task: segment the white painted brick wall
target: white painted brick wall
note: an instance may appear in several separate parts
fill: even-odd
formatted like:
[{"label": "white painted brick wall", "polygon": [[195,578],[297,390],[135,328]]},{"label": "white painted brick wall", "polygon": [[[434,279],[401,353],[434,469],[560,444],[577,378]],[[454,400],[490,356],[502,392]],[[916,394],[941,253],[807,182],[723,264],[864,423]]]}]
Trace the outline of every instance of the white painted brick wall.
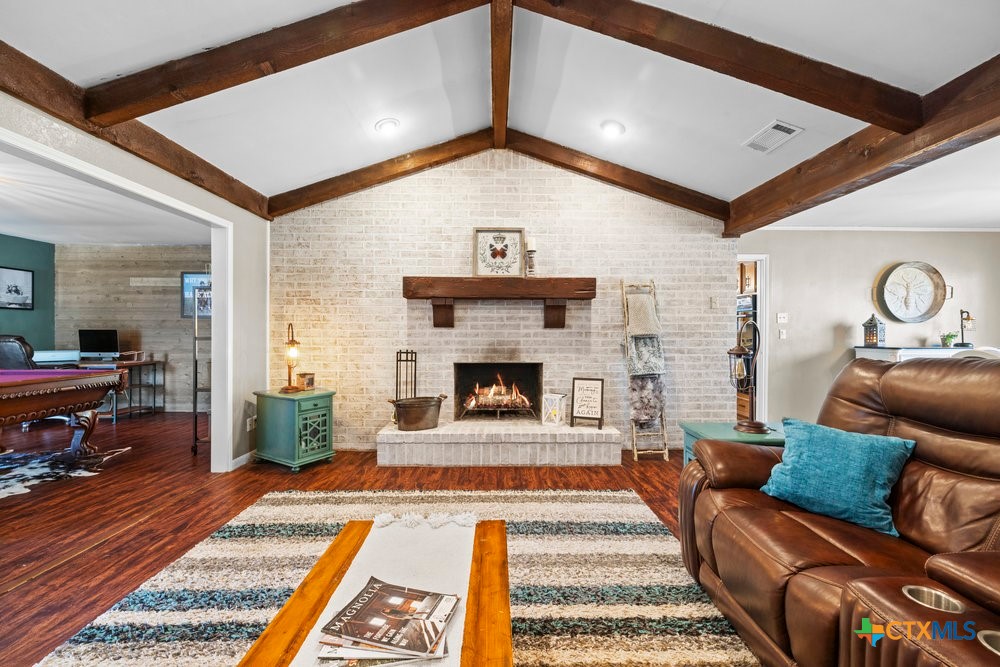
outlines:
[{"label": "white painted brick wall", "polygon": [[[545,391],[570,393],[572,377],[604,377],[606,419],[624,434],[628,431],[627,380],[622,349],[622,310],[619,281],[656,281],[668,373],[667,417],[670,447],[683,446],[677,420],[726,420],[734,417],[734,394],[729,385],[726,351],[733,344],[735,324],[731,313],[736,291],[736,241],[721,238],[721,222],[580,176],[509,151],[490,151],[276,219],[271,230],[271,371],[274,384],[280,387],[286,375],[282,344],[290,321],[302,346],[299,371],[316,372],[317,384],[335,389],[335,448],[375,449],[375,435],[389,420],[395,384],[395,352],[399,349],[417,350],[420,395],[453,394],[453,362],[523,361],[544,362]],[[401,286],[403,275],[471,275],[472,228],[486,226],[522,227],[536,240],[538,276],[597,276],[598,297],[590,302],[568,302],[566,329],[543,329],[542,301],[456,301],[454,329],[432,328],[430,302],[403,300]],[[711,297],[721,297],[728,308],[710,310]],[[453,419],[450,399],[442,409],[442,422]]]}]

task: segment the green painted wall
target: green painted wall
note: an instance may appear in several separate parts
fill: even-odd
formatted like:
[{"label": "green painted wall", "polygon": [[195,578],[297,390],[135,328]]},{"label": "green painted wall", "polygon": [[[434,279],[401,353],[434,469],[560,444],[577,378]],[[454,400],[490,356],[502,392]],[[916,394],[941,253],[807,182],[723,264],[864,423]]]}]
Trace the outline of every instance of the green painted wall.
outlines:
[{"label": "green painted wall", "polygon": [[0,334],[12,334],[24,336],[35,349],[44,350],[55,348],[54,287],[55,272],[54,267],[55,245],[4,235],[0,235],[0,266],[34,271],[34,310],[24,311],[0,308]]}]

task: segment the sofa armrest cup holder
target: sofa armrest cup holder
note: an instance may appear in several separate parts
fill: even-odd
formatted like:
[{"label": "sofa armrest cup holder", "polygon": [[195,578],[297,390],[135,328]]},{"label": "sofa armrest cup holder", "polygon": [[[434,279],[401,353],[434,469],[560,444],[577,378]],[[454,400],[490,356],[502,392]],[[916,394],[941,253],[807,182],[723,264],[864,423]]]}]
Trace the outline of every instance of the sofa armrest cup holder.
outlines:
[{"label": "sofa armrest cup holder", "polygon": [[962,613],[965,609],[965,605],[955,598],[936,589],[924,586],[911,585],[901,587],[902,593],[908,598],[916,603],[929,608],[948,613]]},{"label": "sofa armrest cup holder", "polygon": [[977,637],[980,643],[982,643],[985,647],[996,655],[1000,656],[1000,631],[992,630],[983,630],[978,632]]}]

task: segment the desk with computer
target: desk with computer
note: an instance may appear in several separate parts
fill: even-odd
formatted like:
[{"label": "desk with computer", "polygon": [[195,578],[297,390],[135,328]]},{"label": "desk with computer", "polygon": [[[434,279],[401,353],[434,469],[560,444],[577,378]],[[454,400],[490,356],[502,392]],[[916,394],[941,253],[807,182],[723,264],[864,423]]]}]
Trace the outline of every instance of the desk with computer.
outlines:
[{"label": "desk with computer", "polygon": [[122,394],[125,400],[125,405],[119,405],[119,394],[112,393],[110,410],[98,414],[103,417],[110,417],[115,424],[119,416],[153,413],[159,408],[163,409],[165,402],[164,361],[153,359],[151,354],[139,351],[121,351],[117,329],[80,329],[78,333],[79,350],[36,350],[32,359],[39,367],[94,369],[128,369],[128,386]]}]

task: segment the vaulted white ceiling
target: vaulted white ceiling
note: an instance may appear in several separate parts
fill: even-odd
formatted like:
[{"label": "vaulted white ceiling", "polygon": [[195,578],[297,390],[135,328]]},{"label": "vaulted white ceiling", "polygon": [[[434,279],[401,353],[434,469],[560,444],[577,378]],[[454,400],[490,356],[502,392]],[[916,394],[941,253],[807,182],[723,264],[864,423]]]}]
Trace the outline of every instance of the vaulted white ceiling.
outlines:
[{"label": "vaulted white ceiling", "polygon": [[1000,4],[993,0],[962,0],[958,2],[941,2],[934,0],[849,0],[823,1],[780,0],[645,0],[649,4],[718,26],[823,62],[827,62],[922,95],[996,55],[1000,50],[995,28],[1000,25]]},{"label": "vaulted white ceiling", "polygon": [[[509,127],[722,199],[732,199],[866,126],[864,122],[581,28],[517,8],[514,15]],[[485,6],[285,71],[144,116],[140,120],[265,195],[275,195],[490,126],[490,8]],[[805,3],[800,0],[647,0],[652,4],[923,95],[999,53],[1000,2],[985,0],[942,3],[937,0],[841,0],[835,3]],[[0,0],[0,38],[73,82],[86,87],[346,5],[346,0],[228,0],[137,3],[120,0],[93,0],[87,3]],[[982,170],[997,152],[994,140],[973,153],[971,148],[901,176],[784,220],[780,225],[837,227],[847,225],[1000,227],[1000,207]],[[802,134],[765,156],[741,146],[752,134],[774,119],[806,128]],[[625,134],[611,142],[599,130],[600,121],[611,118],[626,125]],[[392,137],[375,132],[374,123],[385,116],[401,121]]]},{"label": "vaulted white ceiling", "polygon": [[[513,39],[510,114],[510,127],[716,197],[728,200],[769,179],[865,126],[858,121],[795,99],[559,21],[516,8]],[[742,143],[775,119],[808,129],[792,141],[767,156],[743,147]],[[599,127],[609,117],[626,125],[626,133],[609,140]]]},{"label": "vaulted white ceiling", "polygon": [[0,146],[0,234],[53,243],[117,245],[142,244],[173,245],[210,243],[210,230],[205,224],[137,197],[36,158],[13,148]]},{"label": "vaulted white ceiling", "polygon": [[[344,173],[490,126],[490,94],[489,7],[482,7],[286,71],[142,117],[142,121],[268,196]],[[388,116],[401,122],[391,137],[375,131],[375,122]]]},{"label": "vaulted white ceiling", "polygon": [[0,38],[80,86],[87,87],[168,61],[219,46],[349,4],[351,0],[219,0],[173,0],[169,2],[131,2],[127,0],[89,0],[85,2],[67,2],[63,0],[0,0],[3,21],[0,25]]},{"label": "vaulted white ceiling", "polygon": [[877,184],[816,207],[788,217],[773,224],[773,228],[840,228],[961,230],[965,231],[1000,230],[1000,138],[994,138],[940,159]]}]

